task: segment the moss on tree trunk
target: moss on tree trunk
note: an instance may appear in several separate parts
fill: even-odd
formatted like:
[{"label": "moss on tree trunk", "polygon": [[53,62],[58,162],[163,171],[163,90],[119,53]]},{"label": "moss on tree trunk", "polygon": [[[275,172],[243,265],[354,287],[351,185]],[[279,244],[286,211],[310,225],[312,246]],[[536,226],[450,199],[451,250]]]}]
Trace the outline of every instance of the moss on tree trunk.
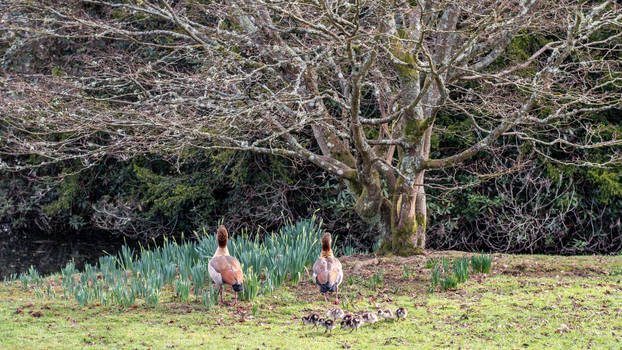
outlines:
[{"label": "moss on tree trunk", "polygon": [[[413,210],[418,208],[412,210],[408,210],[412,206],[419,205],[425,205],[425,196],[421,199],[417,200],[410,200],[410,203],[404,203],[399,200],[394,203],[392,210],[394,219],[390,225],[390,238],[383,240],[377,252],[379,254],[392,254],[402,256],[407,256],[423,254],[425,246],[426,218],[425,211]],[[408,211],[402,213],[402,209]],[[401,220],[396,219],[401,216]],[[400,207],[404,204],[404,208]]]}]

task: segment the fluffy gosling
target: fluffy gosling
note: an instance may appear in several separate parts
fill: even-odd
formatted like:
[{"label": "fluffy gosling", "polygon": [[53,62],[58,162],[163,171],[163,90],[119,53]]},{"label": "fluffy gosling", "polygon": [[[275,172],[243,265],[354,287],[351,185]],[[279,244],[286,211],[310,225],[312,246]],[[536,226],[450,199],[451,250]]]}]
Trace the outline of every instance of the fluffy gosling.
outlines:
[{"label": "fluffy gosling", "polygon": [[352,317],[351,321],[350,319],[351,327],[352,329],[356,331],[361,326],[363,322],[360,316],[356,315],[357,316]]},{"label": "fluffy gosling", "polygon": [[373,324],[377,322],[378,322],[378,316],[375,314],[371,312],[365,312],[361,317],[363,323]]},{"label": "fluffy gosling", "polygon": [[340,324],[340,328],[345,330],[346,329],[352,328],[352,322],[351,324],[352,319],[352,315],[345,315]]},{"label": "fluffy gosling", "polygon": [[316,326],[317,328],[319,317],[317,314],[313,313],[307,316],[303,316],[302,319],[303,326],[304,325],[313,325],[315,329]]},{"label": "fluffy gosling", "polygon": [[322,325],[325,329],[325,333],[329,331],[331,335],[333,329],[336,328],[336,324],[335,324],[334,320],[333,320],[329,318],[324,320]]},{"label": "fluffy gosling", "polygon": [[344,311],[338,308],[334,308],[334,309],[329,310],[326,315],[331,318],[335,319],[344,317],[345,313]]},{"label": "fluffy gosling", "polygon": [[403,319],[405,319],[408,313],[408,312],[405,308],[401,307],[396,310],[395,314],[398,320]]},{"label": "fluffy gosling", "polygon": [[379,310],[378,312],[378,316],[379,318],[390,319],[390,320],[394,319],[394,314],[392,310],[388,309],[384,310]]}]

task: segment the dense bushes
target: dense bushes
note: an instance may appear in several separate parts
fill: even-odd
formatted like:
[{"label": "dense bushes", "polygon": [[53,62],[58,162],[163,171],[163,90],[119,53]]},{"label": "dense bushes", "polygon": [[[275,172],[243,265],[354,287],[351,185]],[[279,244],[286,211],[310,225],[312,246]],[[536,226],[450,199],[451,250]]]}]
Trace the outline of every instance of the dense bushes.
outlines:
[{"label": "dense bushes", "polygon": [[46,180],[47,176],[55,176],[73,172],[71,165],[61,169],[40,169],[27,173],[0,173],[0,222],[15,234],[22,232],[37,233],[41,235],[67,238],[100,232],[142,240],[167,236],[178,236],[183,232],[188,233],[203,227],[213,231],[221,218],[234,232],[245,227],[254,230],[257,226],[274,231],[291,220],[310,216],[315,212],[325,220],[324,228],[338,236],[357,238],[349,243],[359,249],[364,249],[373,244],[373,231],[361,222],[351,210],[353,199],[338,182],[312,166],[294,163],[289,160],[245,153],[191,153],[177,166],[156,157],[143,157],[126,161],[108,160],[97,166],[57,179]]},{"label": "dense bushes", "polygon": [[601,182],[599,177],[594,177],[589,174],[596,171],[608,179],[619,177],[622,169],[600,170],[591,170],[583,168],[567,168],[549,164],[545,166],[537,162],[523,171],[492,180],[486,183],[458,192],[447,194],[440,201],[435,203],[428,235],[429,246],[439,249],[456,249],[474,251],[484,250],[505,252],[552,253],[570,254],[599,252],[604,253],[621,251],[622,243],[622,226],[620,222],[622,210],[622,197],[615,190],[621,182]]},{"label": "dense bushes", "polygon": [[[346,243],[361,251],[370,250],[375,242],[374,230],[362,223],[351,209],[353,199],[335,180],[312,167],[290,163],[286,160],[246,154],[232,154],[227,165],[209,159],[176,169],[166,162],[141,159],[125,162],[111,161],[56,182],[38,182],[18,174],[4,172],[0,187],[0,223],[16,235],[21,232],[35,232],[61,239],[73,239],[97,232],[144,239],[181,235],[205,226],[211,231],[221,218],[236,231],[244,227],[253,229],[259,225],[273,231],[290,220],[311,215],[314,211],[325,220],[325,228],[339,236],[338,244]],[[428,247],[435,249],[456,249],[474,251],[537,252],[560,253],[618,252],[622,244],[622,197],[620,193],[622,168],[600,169],[567,167],[535,159],[521,171],[486,181],[458,191],[429,190],[430,195]]]},{"label": "dense bushes", "polygon": [[[439,249],[481,250],[507,252],[575,254],[582,253],[612,253],[622,250],[622,166],[614,163],[604,167],[592,165],[603,162],[618,151],[614,147],[571,151],[557,146],[549,147],[545,150],[537,148],[537,144],[530,144],[510,136],[498,141],[504,144],[480,155],[451,173],[435,174],[439,182],[453,190],[433,189],[428,192],[435,198],[430,202],[428,234],[428,247]],[[441,116],[438,126],[454,130],[454,134],[437,140],[436,157],[453,148],[472,141],[460,135],[467,135],[472,126],[466,119],[462,120],[453,116]],[[600,133],[622,133],[621,113],[595,114],[592,121]],[[579,133],[572,136],[578,139],[587,136]],[[576,160],[581,166],[572,165]]]},{"label": "dense bushes", "polygon": [[[144,240],[188,233],[203,227],[213,231],[219,219],[223,219],[234,232],[244,227],[254,230],[258,226],[275,231],[288,221],[316,214],[324,219],[324,229],[339,236],[337,243],[359,251],[371,251],[378,238],[376,230],[363,223],[353,211],[354,198],[337,180],[311,165],[277,157],[228,151],[215,152],[188,152],[173,161],[158,155],[141,156],[127,160],[107,159],[84,170],[81,165],[69,163],[32,169],[19,173],[0,171],[0,227],[5,235],[51,237],[57,240],[88,239],[89,235],[113,235]],[[583,159],[602,162],[612,150],[606,149],[569,152],[552,147],[544,154],[532,146],[508,137],[498,141],[515,145],[493,148],[450,172],[430,172],[427,247],[433,249],[570,254],[619,252],[622,246],[622,167],[614,165],[607,167],[578,167],[550,160],[552,154],[559,160]],[[433,139],[433,157],[443,156],[470,143],[473,126],[467,118],[453,115],[439,115],[438,127],[450,130]],[[622,121],[615,113],[595,116],[602,131],[622,133]],[[508,171],[502,176],[487,177],[480,174]],[[9,156],[3,156],[3,162],[13,161]]]}]

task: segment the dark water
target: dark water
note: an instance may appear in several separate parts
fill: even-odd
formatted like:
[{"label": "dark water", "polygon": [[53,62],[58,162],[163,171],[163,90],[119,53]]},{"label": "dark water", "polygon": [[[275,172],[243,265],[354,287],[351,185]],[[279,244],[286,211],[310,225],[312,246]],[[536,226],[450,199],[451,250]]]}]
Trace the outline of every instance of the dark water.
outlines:
[{"label": "dark water", "polygon": [[[7,228],[0,227],[0,281],[6,276],[27,271],[32,264],[41,274],[46,274],[57,272],[73,259],[76,265],[80,268],[87,262],[93,264],[106,252],[116,254],[124,242],[122,238],[97,234],[86,234],[70,240],[62,236],[36,235],[24,233],[20,234],[9,233]],[[131,246],[134,242],[128,242]]]}]

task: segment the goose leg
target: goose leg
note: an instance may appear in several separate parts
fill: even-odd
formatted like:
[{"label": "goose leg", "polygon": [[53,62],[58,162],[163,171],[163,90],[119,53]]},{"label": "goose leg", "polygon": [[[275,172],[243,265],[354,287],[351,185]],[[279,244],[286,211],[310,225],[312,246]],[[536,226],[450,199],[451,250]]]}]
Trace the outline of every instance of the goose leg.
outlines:
[{"label": "goose leg", "polygon": [[339,302],[338,293],[338,285],[336,288],[336,296],[335,303],[337,306]]},{"label": "goose leg", "polygon": [[218,304],[224,304],[223,298],[222,285],[219,287],[220,303]]},{"label": "goose leg", "polygon": [[237,305],[238,293],[239,292],[235,292],[235,301],[231,303],[230,302],[230,306],[232,306]]}]

